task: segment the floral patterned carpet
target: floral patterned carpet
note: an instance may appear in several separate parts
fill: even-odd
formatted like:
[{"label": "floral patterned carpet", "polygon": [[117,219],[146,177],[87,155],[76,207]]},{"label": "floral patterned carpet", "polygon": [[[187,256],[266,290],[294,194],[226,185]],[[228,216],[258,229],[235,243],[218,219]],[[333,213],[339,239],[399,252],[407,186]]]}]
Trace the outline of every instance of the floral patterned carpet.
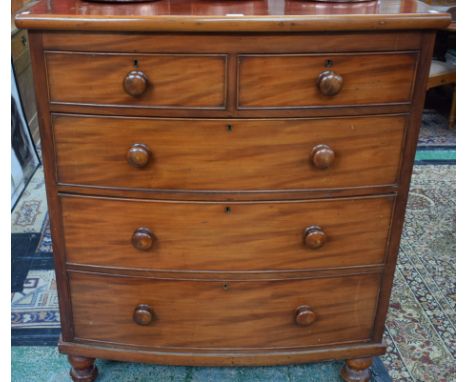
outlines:
[{"label": "floral patterned carpet", "polygon": [[[438,382],[455,381],[455,177],[456,167],[452,165],[422,165],[415,166],[396,276],[386,325],[385,338],[388,345],[388,353],[381,358],[393,381],[405,381]],[[51,243],[47,220],[42,170],[39,169],[12,214],[12,232],[16,235],[32,234],[38,237],[31,254],[13,253],[13,261],[17,256],[18,264],[23,264],[22,259],[28,267],[22,286],[12,293],[12,344],[34,344],[51,345],[56,343],[59,329],[59,318],[55,285],[55,277],[51,261]]]},{"label": "floral patterned carpet", "polygon": [[425,165],[427,166],[415,166],[412,182],[399,258],[386,326],[385,339],[388,345],[388,352],[382,359],[394,381],[411,381],[438,382],[455,381],[455,343],[456,339],[455,324],[456,315],[455,306],[456,302],[455,277],[456,268],[455,247],[455,166]]}]

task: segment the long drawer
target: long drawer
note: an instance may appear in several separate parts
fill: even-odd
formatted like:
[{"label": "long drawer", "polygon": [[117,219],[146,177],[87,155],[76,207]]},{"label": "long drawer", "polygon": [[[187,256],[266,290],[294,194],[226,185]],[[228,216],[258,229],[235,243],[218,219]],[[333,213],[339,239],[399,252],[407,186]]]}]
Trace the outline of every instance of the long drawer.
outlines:
[{"label": "long drawer", "polygon": [[127,118],[111,117],[92,117],[55,114],[53,118],[54,139],[57,164],[57,182],[65,184],[132,189],[197,190],[264,190],[327,189],[397,184],[399,180],[399,168],[407,118],[403,115],[346,118],[258,120],[215,120]]},{"label": "long drawer", "polygon": [[239,202],[235,203],[151,201],[70,196],[61,195],[67,263],[112,267],[161,270],[227,271],[300,270],[350,266],[384,264],[394,200],[393,196],[284,202]]},{"label": "long drawer", "polygon": [[362,342],[369,340],[372,333],[380,280],[380,274],[371,274],[331,278],[275,281],[189,281],[142,279],[126,277],[103,276],[71,272],[70,277],[71,296],[75,337],[84,340],[93,340],[154,348],[241,349],[267,349],[311,347],[337,343]]}]

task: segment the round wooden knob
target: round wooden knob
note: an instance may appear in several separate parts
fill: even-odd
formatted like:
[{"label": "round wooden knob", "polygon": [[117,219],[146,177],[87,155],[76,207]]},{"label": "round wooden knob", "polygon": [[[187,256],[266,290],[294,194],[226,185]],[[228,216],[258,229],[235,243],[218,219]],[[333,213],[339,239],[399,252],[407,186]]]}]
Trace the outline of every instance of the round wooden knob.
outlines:
[{"label": "round wooden knob", "polygon": [[135,144],[127,151],[127,160],[130,165],[136,168],[143,168],[149,163],[151,156],[151,151],[147,145],[143,144]]},{"label": "round wooden knob", "polygon": [[140,304],[135,308],[133,316],[133,319],[135,323],[142,326],[146,326],[150,324],[153,320],[153,316],[154,316],[152,309],[149,305],[144,304]]},{"label": "round wooden knob", "polygon": [[132,239],[132,244],[137,250],[146,251],[151,249],[156,239],[152,231],[148,228],[144,227],[140,227],[133,232]]},{"label": "round wooden knob", "polygon": [[295,319],[297,324],[300,326],[308,326],[315,322],[317,317],[315,313],[312,310],[312,308],[306,305],[301,305],[303,306],[299,306],[296,310],[296,315]]},{"label": "round wooden knob", "polygon": [[333,96],[337,94],[341,91],[343,84],[343,77],[335,72],[330,70],[326,70],[318,75],[316,83],[318,88],[323,95],[328,96]]},{"label": "round wooden knob", "polygon": [[125,78],[123,84],[124,89],[129,96],[137,97],[141,96],[145,92],[147,88],[147,83],[148,83],[146,75],[141,71],[134,70],[129,72]]},{"label": "round wooden knob", "polygon": [[324,144],[320,144],[315,146],[312,150],[310,156],[310,160],[314,167],[321,169],[326,169],[332,166],[334,162],[335,158],[335,153],[329,146]]},{"label": "round wooden knob", "polygon": [[317,249],[323,246],[327,240],[327,236],[325,232],[318,226],[311,226],[305,229],[304,241],[306,246],[312,249]]}]

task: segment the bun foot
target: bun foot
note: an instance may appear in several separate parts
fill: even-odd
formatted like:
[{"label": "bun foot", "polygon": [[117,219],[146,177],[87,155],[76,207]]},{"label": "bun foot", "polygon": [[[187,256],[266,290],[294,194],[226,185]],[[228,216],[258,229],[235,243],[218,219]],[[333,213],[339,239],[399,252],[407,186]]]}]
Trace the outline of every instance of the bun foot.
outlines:
[{"label": "bun foot", "polygon": [[70,373],[71,379],[75,382],[93,382],[96,378],[98,374],[98,370],[94,363],[96,359],[92,358],[68,355],[68,360],[72,367]]},{"label": "bun foot", "polygon": [[371,378],[370,368],[372,364],[372,358],[360,358],[358,359],[353,359],[347,360],[341,371],[341,377],[347,382],[369,382]]}]

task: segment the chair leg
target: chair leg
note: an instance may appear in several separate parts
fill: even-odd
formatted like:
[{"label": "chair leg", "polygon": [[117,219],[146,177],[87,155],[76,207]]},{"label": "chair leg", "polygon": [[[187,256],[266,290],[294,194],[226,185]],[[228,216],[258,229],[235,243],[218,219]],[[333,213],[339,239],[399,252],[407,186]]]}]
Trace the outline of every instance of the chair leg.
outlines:
[{"label": "chair leg", "polygon": [[456,85],[454,85],[454,89],[453,91],[451,107],[449,116],[448,125],[449,129],[451,129],[455,127],[456,119]]}]

